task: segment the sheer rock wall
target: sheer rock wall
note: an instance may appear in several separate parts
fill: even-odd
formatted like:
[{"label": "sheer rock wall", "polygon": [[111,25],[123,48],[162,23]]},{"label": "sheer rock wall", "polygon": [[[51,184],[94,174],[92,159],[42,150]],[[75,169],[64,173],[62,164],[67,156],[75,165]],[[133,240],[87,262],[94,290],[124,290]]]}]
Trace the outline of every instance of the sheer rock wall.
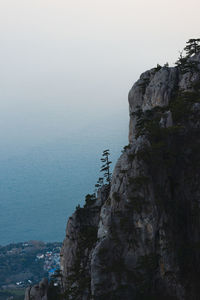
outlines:
[{"label": "sheer rock wall", "polygon": [[121,299],[125,300],[144,299],[199,299],[200,251],[200,112],[200,53],[189,59],[189,63],[194,62],[184,73],[180,66],[172,68],[166,67],[152,69],[142,74],[129,93],[130,120],[129,135],[129,144],[125,148],[114,169],[110,191],[100,190],[96,202],[82,209],[78,209],[69,220],[63,245],[61,257],[61,263],[64,281],[66,299],[82,300]]}]

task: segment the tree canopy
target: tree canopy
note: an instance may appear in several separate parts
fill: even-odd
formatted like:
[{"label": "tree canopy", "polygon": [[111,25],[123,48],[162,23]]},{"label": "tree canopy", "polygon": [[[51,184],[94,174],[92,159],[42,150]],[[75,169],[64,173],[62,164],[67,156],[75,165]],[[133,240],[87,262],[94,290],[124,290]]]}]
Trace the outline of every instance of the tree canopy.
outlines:
[{"label": "tree canopy", "polygon": [[187,56],[189,57],[199,52],[200,52],[200,38],[196,39],[189,39],[188,42],[185,43],[187,44],[186,47],[184,49],[186,53]]},{"label": "tree canopy", "polygon": [[[196,54],[200,52],[200,38],[196,39],[189,39],[184,49],[180,53],[180,55],[176,63],[175,64],[181,69],[182,73],[185,73],[191,70],[198,70],[197,66],[198,62],[193,60],[189,60],[189,58]],[[185,56],[184,54],[185,51]]]}]

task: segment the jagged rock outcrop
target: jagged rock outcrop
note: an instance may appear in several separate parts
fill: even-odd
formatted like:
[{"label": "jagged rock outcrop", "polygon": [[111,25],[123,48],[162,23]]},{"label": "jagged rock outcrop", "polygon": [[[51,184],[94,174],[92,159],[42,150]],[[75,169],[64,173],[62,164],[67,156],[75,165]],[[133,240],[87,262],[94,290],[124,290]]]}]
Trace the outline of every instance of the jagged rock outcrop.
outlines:
[{"label": "jagged rock outcrop", "polygon": [[75,213],[69,218],[66,231],[66,235],[61,252],[61,269],[63,272],[63,283],[65,287],[65,294],[67,298],[70,297],[74,299],[78,298],[84,300],[89,299],[91,294],[90,282],[91,276],[91,267],[90,269],[92,254],[93,250],[97,240],[98,225],[100,221],[100,211],[103,204],[108,197],[108,193],[109,191],[108,187],[104,187],[98,191],[98,196],[94,200],[94,195],[86,195],[86,205],[82,208],[77,206]]},{"label": "jagged rock outcrop", "polygon": [[63,274],[66,299],[81,300],[100,300],[121,299],[125,300],[144,299],[200,299],[199,277],[200,273],[200,52],[194,56],[188,59],[187,70],[183,70],[181,65],[171,68],[166,66],[152,69],[142,74],[129,93],[130,114],[129,143],[125,148],[115,167],[109,194],[103,190],[99,191],[98,199],[83,208],[79,208],[69,220],[62,250],[61,264]]},{"label": "jagged rock outcrop", "polygon": [[25,299],[23,300],[47,300],[47,295],[49,286],[48,281],[45,277],[38,285],[33,285],[35,286],[29,287],[27,288],[25,294]]}]

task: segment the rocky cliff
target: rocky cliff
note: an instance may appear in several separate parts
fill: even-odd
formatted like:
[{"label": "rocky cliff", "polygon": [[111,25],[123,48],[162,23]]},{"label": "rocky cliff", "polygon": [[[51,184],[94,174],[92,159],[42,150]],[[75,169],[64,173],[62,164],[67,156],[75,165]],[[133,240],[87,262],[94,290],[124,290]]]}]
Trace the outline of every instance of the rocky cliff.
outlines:
[{"label": "rocky cliff", "polygon": [[200,54],[199,52],[172,68],[167,66],[154,68],[142,74],[129,93],[130,118],[129,141],[115,167],[110,188],[104,186],[99,190],[97,199],[88,198],[84,207],[77,209],[68,222],[61,255],[61,266],[64,283],[65,299],[82,300],[100,300],[121,299],[125,300],[140,299],[200,299],[200,167]]},{"label": "rocky cliff", "polygon": [[40,283],[31,287],[31,286],[26,289],[25,296],[25,300],[33,300],[31,299],[38,300],[47,300],[48,298],[48,292],[49,286],[48,281],[45,277],[44,279],[42,279]]}]

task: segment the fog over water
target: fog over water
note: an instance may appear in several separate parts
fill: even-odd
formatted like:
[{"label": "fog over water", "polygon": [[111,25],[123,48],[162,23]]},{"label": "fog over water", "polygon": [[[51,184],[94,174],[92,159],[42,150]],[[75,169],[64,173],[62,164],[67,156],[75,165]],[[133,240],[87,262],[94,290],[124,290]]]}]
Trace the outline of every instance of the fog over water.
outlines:
[{"label": "fog over water", "polygon": [[199,17],[200,3],[196,0],[169,1],[99,0],[33,0],[0,0],[0,128],[0,244],[32,239],[51,240],[63,240],[66,221],[76,205],[83,202],[85,194],[92,191],[99,174],[101,151],[110,147],[112,154],[112,160],[115,162],[123,146],[128,143],[128,92],[141,73],[145,70],[167,62],[173,64],[189,38],[199,37],[200,21]]},{"label": "fog over water", "polygon": [[114,130],[112,129],[106,134],[107,128],[103,127],[96,130],[88,129],[89,136],[83,133],[78,136],[74,136],[69,138],[55,140],[55,142],[35,147],[25,154],[17,155],[1,161],[0,186],[1,197],[0,210],[0,230],[1,244],[6,244],[12,242],[23,241],[34,239],[48,241],[62,241],[64,237],[64,232],[67,219],[78,204],[83,204],[85,195],[94,191],[94,186],[99,176],[99,171],[101,164],[100,159],[102,150],[109,146],[112,154],[112,161],[115,162],[120,153],[121,145],[127,143],[127,127],[124,121],[117,122],[115,118],[115,123],[119,125]]}]

